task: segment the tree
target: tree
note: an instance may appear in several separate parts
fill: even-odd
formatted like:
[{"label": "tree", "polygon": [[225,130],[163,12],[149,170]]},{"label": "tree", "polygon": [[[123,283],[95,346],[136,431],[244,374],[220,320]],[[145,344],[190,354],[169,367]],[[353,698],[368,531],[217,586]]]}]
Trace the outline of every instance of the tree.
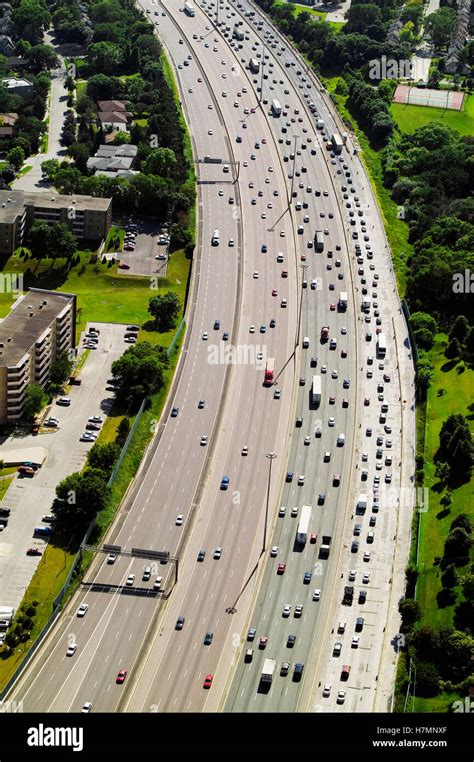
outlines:
[{"label": "tree", "polygon": [[63,385],[69,377],[74,363],[69,358],[67,352],[63,351],[55,358],[50,367],[50,383],[59,386]]},{"label": "tree", "polygon": [[419,348],[427,350],[432,349],[437,331],[437,323],[433,316],[423,312],[416,312],[411,315],[411,320],[412,330],[416,341]]},{"label": "tree", "polygon": [[173,292],[169,292],[163,295],[158,295],[151,298],[149,302],[148,312],[154,317],[157,329],[162,332],[170,330],[174,325],[181,309],[181,304],[178,295]]},{"label": "tree", "polygon": [[56,223],[50,226],[50,243],[51,251],[50,255],[55,259],[57,257],[65,258],[69,261],[77,249],[77,241],[76,237],[69,227],[64,223]]},{"label": "tree", "polygon": [[46,257],[50,256],[50,227],[48,223],[43,220],[36,220],[33,223],[29,231],[28,238],[29,247],[34,258],[39,260]]},{"label": "tree", "polygon": [[88,453],[87,459],[90,467],[96,469],[103,471],[108,479],[112,472],[114,465],[120,454],[120,446],[114,442],[110,442],[102,444],[96,442]]},{"label": "tree", "polygon": [[402,618],[402,626],[404,630],[411,629],[416,621],[420,619],[421,615],[421,610],[420,605],[417,600],[405,598],[400,601],[399,606],[399,612]]},{"label": "tree", "polygon": [[444,588],[450,589],[456,586],[458,580],[457,578],[456,569],[454,564],[449,564],[446,568],[441,577],[441,581]]},{"label": "tree", "polygon": [[112,375],[117,379],[119,386],[116,397],[129,404],[140,402],[145,397],[160,390],[163,385],[163,361],[166,354],[162,348],[153,346],[146,342],[141,342],[126,350],[123,355],[112,363]]},{"label": "tree", "polygon": [[61,164],[57,159],[50,159],[42,162],[41,166],[43,180],[44,179],[54,183],[54,178],[56,173],[60,168]]},{"label": "tree", "polygon": [[462,351],[462,346],[457,338],[452,338],[447,345],[444,353],[447,359],[457,359],[461,357]]},{"label": "tree", "polygon": [[445,483],[449,481],[451,473],[451,469],[449,464],[443,461],[441,461],[436,464],[435,474],[436,478]]},{"label": "tree", "polygon": [[445,558],[451,558],[455,560],[459,560],[467,558],[471,545],[470,535],[461,527],[457,527],[450,531],[445,541],[444,554]]},{"label": "tree", "polygon": [[470,329],[469,323],[467,319],[464,315],[458,315],[453,324],[449,333],[449,340],[458,339],[461,344],[465,342]]},{"label": "tree", "polygon": [[461,513],[452,521],[450,529],[452,530],[457,527],[463,528],[468,534],[472,534],[472,525],[470,517],[467,513]]},{"label": "tree", "polygon": [[430,358],[428,354],[420,350],[416,371],[417,386],[423,396],[424,394],[425,396],[433,377],[434,369]]},{"label": "tree", "polygon": [[107,503],[110,493],[103,470],[92,468],[80,473],[76,472],[66,477],[56,488],[56,497],[52,506],[52,510],[60,522],[79,524],[87,524]]},{"label": "tree", "polygon": [[25,153],[21,147],[17,146],[9,150],[6,157],[8,163],[15,167],[16,170],[19,170],[23,164],[25,160]]},{"label": "tree", "polygon": [[74,161],[76,166],[79,171],[85,174],[87,171],[87,162],[91,154],[89,149],[87,145],[83,143],[77,143],[72,145],[67,149],[67,153]]},{"label": "tree", "polygon": [[99,73],[110,74],[119,70],[123,60],[123,53],[118,45],[108,42],[98,42],[89,46],[88,53],[89,64],[95,73]]},{"label": "tree", "polygon": [[27,420],[31,422],[47,403],[47,397],[42,387],[37,384],[29,384],[26,389],[23,411],[23,417]]},{"label": "tree", "polygon": [[121,448],[124,445],[130,431],[131,426],[130,425],[130,419],[127,417],[123,417],[117,429],[117,433],[115,441]]},{"label": "tree", "polygon": [[176,166],[176,157],[174,151],[168,148],[159,148],[152,151],[146,160],[142,171],[146,174],[155,174],[164,177],[169,177]]},{"label": "tree", "polygon": [[39,44],[30,48],[26,56],[28,61],[34,69],[36,71],[51,69],[57,67],[59,59],[54,50],[50,45],[43,44]]},{"label": "tree", "polygon": [[18,36],[34,44],[40,42],[42,38],[42,34],[49,26],[51,22],[51,15],[41,3],[39,0],[20,0],[19,5],[12,11],[11,18],[18,32]]},{"label": "tree", "polygon": [[456,11],[450,7],[446,6],[436,10],[425,18],[425,29],[432,39],[436,48],[439,49],[446,47],[448,44],[456,22]]}]

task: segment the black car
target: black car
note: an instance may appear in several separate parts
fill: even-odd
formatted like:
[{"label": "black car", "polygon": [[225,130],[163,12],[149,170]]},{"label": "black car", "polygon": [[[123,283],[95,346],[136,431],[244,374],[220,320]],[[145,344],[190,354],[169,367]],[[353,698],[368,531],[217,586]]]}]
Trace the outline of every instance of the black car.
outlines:
[{"label": "black car", "polygon": [[170,417],[177,417],[179,412],[179,408],[177,407],[173,407],[170,415],[172,416]]},{"label": "black car", "polygon": [[204,550],[200,550],[198,554],[197,559],[200,563],[201,562],[204,560],[206,553],[206,551]]},{"label": "black car", "polygon": [[359,604],[361,604],[365,603],[367,595],[367,593],[365,590],[361,590],[360,592],[359,590],[359,595],[358,600]]},{"label": "black car", "polygon": [[213,637],[213,633],[209,631],[208,631],[205,636],[203,643],[205,645],[210,645],[212,642]]},{"label": "black car", "polygon": [[296,636],[291,634],[289,636],[288,634],[286,646],[290,648],[292,648],[294,645],[296,640]]},{"label": "black car", "polygon": [[364,618],[362,617],[358,617],[356,621],[355,630],[356,632],[360,632],[363,630],[364,622]]},{"label": "black car", "polygon": [[180,630],[183,629],[185,618],[184,616],[179,616],[176,622],[175,627],[176,630]]}]

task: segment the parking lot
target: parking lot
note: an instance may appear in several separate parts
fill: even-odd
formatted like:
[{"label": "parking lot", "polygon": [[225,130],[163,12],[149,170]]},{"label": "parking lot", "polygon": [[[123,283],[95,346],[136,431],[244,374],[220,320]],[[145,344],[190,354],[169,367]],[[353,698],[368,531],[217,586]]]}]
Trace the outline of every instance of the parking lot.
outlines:
[{"label": "parking lot", "polygon": [[10,452],[24,450],[26,455],[31,454],[33,448],[43,448],[46,455],[42,466],[32,478],[15,478],[0,505],[11,509],[8,524],[0,535],[0,604],[17,608],[39,562],[40,557],[26,555],[27,549],[35,547],[42,551],[46,540],[33,537],[35,526],[49,526],[41,519],[50,512],[57,484],[68,475],[82,469],[89,449],[95,441],[80,441],[81,435],[85,432],[91,417],[97,416],[105,419],[113,401],[113,391],[107,391],[107,380],[111,375],[111,365],[130,344],[124,342],[125,325],[93,324],[100,330],[98,342],[91,351],[80,372],[81,386],[72,386],[68,394],[70,404],[62,406],[55,401],[45,413],[44,419],[57,419],[57,427],[40,427],[40,434],[12,435],[0,445],[0,456],[7,464]]},{"label": "parking lot", "polygon": [[133,223],[124,222],[126,233],[123,250],[119,253],[120,259],[119,272],[123,271],[128,274],[149,276],[153,275],[166,276],[169,240],[164,229],[160,229],[155,223],[136,219]]}]

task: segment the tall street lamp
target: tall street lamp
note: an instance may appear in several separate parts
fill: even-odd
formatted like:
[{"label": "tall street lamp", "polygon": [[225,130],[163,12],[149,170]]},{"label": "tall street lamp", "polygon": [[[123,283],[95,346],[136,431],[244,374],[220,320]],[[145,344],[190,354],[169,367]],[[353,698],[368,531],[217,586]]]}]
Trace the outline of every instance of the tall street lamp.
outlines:
[{"label": "tall street lamp", "polygon": [[302,272],[301,286],[300,293],[300,299],[298,319],[297,337],[295,347],[299,345],[300,340],[301,320],[302,310],[303,290],[304,292],[303,286],[305,270],[309,265],[302,263],[300,265]]}]

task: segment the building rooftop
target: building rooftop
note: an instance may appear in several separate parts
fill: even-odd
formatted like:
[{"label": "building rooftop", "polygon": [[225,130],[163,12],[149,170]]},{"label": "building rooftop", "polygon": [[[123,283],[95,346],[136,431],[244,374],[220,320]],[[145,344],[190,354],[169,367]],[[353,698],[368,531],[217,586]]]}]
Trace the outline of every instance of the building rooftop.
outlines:
[{"label": "building rooftop", "polygon": [[62,208],[74,208],[80,211],[91,210],[106,211],[111,203],[111,198],[95,197],[80,195],[66,195],[54,194],[48,191],[30,192],[26,192],[19,190],[0,190],[0,224],[13,223],[20,213],[22,213],[25,206],[33,206],[37,208],[59,209]]},{"label": "building rooftop", "polygon": [[0,323],[0,367],[15,366],[31,348],[52,322],[72,300],[74,296],[69,294],[38,289],[39,290],[31,290],[24,296],[19,298],[13,306],[11,312]]},{"label": "building rooftop", "polygon": [[32,83],[25,79],[7,78],[2,79],[2,83],[5,87],[9,88],[16,87],[32,87]]}]

